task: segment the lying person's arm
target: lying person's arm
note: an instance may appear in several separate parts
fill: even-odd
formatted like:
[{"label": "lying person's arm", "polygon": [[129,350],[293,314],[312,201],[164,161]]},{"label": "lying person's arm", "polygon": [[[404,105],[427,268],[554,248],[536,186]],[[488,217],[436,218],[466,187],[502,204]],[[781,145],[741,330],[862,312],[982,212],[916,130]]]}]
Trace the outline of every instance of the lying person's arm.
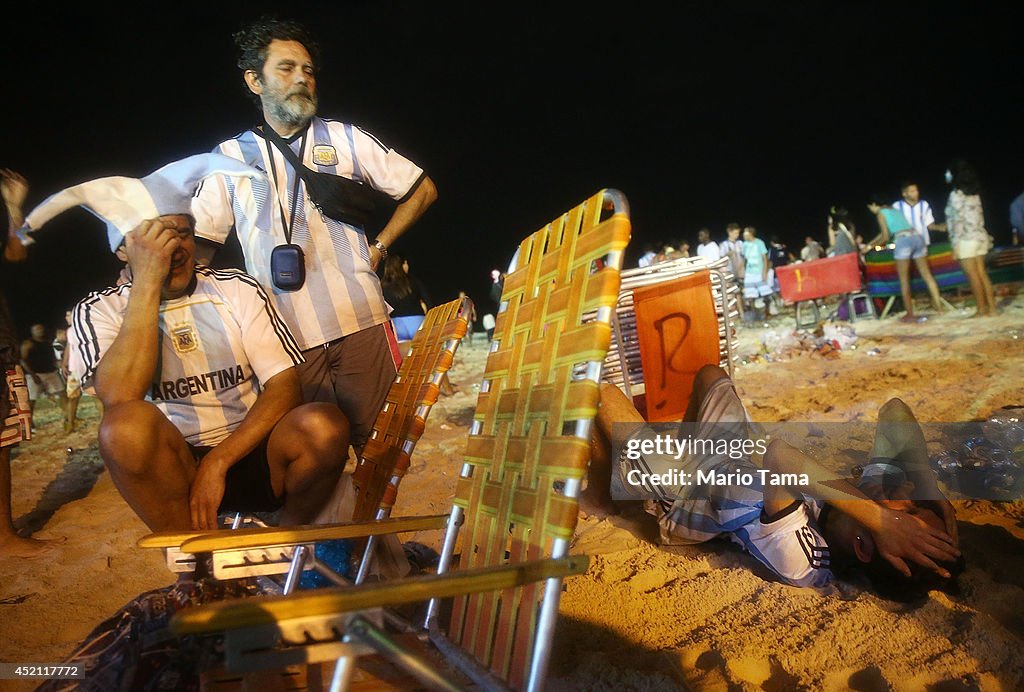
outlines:
[{"label": "lying person's arm", "polygon": [[939,488],[936,476],[929,463],[926,443],[923,432],[911,409],[899,398],[891,399],[880,409],[872,452],[873,459],[886,459],[903,471],[911,485],[897,494],[882,498],[877,496],[873,498],[892,508],[901,508],[896,503],[906,504],[910,502],[932,509],[943,519],[947,532],[958,544],[958,532],[954,508]]},{"label": "lying person's arm", "polygon": [[878,246],[879,244],[886,245],[889,243],[890,234],[888,225],[883,214],[880,211],[876,216],[877,221],[880,228],[880,233],[867,244],[872,247]]},{"label": "lying person's arm", "polygon": [[[872,533],[879,553],[903,574],[910,577],[910,570],[905,561],[907,559],[929,568],[947,578],[950,574],[934,560],[953,561],[959,554],[952,538],[946,533],[932,528],[916,516],[884,507],[872,500],[841,476],[825,468],[796,448],[781,440],[772,440],[764,457],[765,466],[774,473],[807,474],[809,485],[801,488],[802,492],[830,504],[859,522]],[[780,512],[799,499],[800,493],[791,487],[766,485],[764,513],[770,517]]]}]

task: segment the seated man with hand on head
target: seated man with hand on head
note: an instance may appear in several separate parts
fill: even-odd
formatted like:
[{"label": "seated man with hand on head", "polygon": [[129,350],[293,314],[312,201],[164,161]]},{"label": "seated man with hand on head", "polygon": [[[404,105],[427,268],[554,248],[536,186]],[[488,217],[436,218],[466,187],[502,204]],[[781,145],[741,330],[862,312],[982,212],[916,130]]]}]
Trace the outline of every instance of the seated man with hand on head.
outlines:
[{"label": "seated man with hand on head", "polygon": [[[614,385],[604,384],[588,485],[580,501],[595,514],[616,512],[613,499],[649,499],[667,542],[694,544],[724,536],[741,546],[785,583],[798,586],[823,587],[835,576],[862,572],[881,596],[907,601],[943,584],[962,568],[953,508],[940,492],[928,462],[923,434],[908,406],[892,398],[880,410],[871,459],[856,486],[780,439],[764,441],[763,468],[756,465],[749,454],[649,453],[630,441],[651,438],[653,432],[623,393]],[[697,373],[685,418],[676,440],[696,439],[734,442],[755,440],[752,423],[727,374],[718,367],[706,366]],[[628,424],[615,432],[627,435],[618,461],[610,456],[613,423]],[[682,479],[678,483],[666,485],[643,481],[642,475]],[[777,478],[799,479],[797,483],[772,483]]]},{"label": "seated man with hand on head", "polygon": [[26,223],[34,229],[71,204],[81,204],[108,221],[112,246],[129,267],[132,281],[91,294],[76,306],[69,340],[70,368],[102,400],[104,411],[99,431],[100,452],[119,491],[153,531],[216,529],[218,511],[268,511],[282,507],[281,524],[310,522],[327,500],[347,460],[348,424],[336,406],[322,403],[303,404],[296,367],[303,359],[292,337],[260,286],[240,270],[215,270],[195,265],[194,221],[190,213],[190,198],[200,180],[213,172],[253,176],[261,173],[217,155],[202,155],[168,165],[145,179],[112,185],[104,178],[55,195],[29,215]]}]

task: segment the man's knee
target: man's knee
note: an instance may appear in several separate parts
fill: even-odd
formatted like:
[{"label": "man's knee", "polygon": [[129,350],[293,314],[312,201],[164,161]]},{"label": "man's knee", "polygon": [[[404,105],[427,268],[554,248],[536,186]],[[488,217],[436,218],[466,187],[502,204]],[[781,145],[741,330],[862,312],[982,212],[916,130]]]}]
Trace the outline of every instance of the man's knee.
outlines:
[{"label": "man's knee", "polygon": [[879,412],[879,420],[890,422],[909,422],[916,421],[912,411],[908,405],[900,399],[894,397],[885,403],[881,408]]},{"label": "man's knee", "polygon": [[334,464],[338,457],[346,458],[350,436],[350,427],[347,419],[336,405],[324,403],[308,403],[295,408],[289,416],[287,432],[298,439],[305,448],[313,450],[318,459]]},{"label": "man's knee", "polygon": [[695,391],[705,391],[711,387],[715,382],[721,379],[728,379],[729,375],[726,371],[717,365],[708,364],[701,367],[696,374],[693,387]]},{"label": "man's knee", "polygon": [[99,451],[105,462],[116,466],[119,470],[129,473],[141,473],[146,469],[157,444],[159,425],[167,420],[162,413],[151,403],[143,401],[127,401],[105,408],[98,432]]}]

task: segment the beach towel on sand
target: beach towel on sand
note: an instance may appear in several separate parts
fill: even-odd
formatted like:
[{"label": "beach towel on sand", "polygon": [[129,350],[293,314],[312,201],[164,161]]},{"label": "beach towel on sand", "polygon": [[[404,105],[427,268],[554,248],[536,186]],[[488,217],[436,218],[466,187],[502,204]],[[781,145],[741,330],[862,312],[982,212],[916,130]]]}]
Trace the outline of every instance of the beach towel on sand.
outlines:
[{"label": "beach towel on sand", "polygon": [[47,681],[36,692],[79,691],[113,692],[119,690],[199,690],[199,671],[223,659],[223,636],[199,636],[173,637],[168,628],[169,619],[180,609],[218,600],[253,596],[259,592],[254,581],[248,579],[225,582],[207,578],[193,582],[181,583],[141,594],[93,630],[63,665],[80,665],[85,671],[85,679]]}]

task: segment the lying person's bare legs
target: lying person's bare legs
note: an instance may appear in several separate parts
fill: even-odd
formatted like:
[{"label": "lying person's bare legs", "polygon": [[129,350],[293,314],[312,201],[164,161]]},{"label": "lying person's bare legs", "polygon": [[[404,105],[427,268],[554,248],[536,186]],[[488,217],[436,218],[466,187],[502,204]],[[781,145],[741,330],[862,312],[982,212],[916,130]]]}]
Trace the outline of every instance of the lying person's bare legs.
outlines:
[{"label": "lying person's bare legs", "polygon": [[[601,387],[601,401],[591,439],[591,457],[586,488],[580,494],[579,503],[583,513],[601,518],[618,513],[610,492],[612,465],[612,424],[628,424],[639,425],[646,422],[633,404],[617,386],[603,383]],[[718,380],[729,377],[720,367],[707,365],[701,368],[695,377],[684,421],[696,422],[698,413],[708,391]]]}]

